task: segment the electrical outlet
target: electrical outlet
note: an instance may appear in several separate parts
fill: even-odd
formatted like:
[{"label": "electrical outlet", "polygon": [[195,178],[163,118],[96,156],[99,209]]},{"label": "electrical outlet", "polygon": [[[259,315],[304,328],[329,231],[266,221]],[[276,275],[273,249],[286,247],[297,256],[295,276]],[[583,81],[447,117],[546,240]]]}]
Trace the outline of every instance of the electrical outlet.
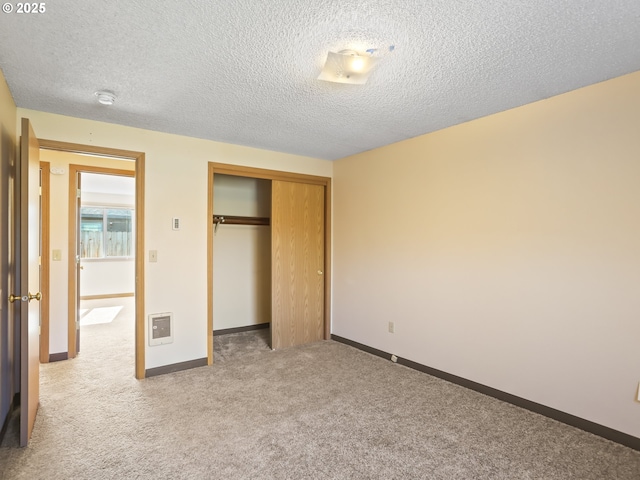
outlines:
[{"label": "electrical outlet", "polygon": [[390,333],[394,333],[395,329],[395,327],[394,322],[390,321],[389,323],[388,321],[388,332]]}]

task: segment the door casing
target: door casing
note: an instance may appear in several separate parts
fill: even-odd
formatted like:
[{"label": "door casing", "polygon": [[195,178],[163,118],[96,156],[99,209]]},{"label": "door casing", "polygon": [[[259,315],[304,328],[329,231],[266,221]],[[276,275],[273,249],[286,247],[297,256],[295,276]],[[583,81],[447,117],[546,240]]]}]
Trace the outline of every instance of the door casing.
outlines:
[{"label": "door casing", "polygon": [[242,166],[210,162],[208,169],[208,204],[207,219],[208,225],[207,250],[207,313],[207,357],[209,366],[213,364],[213,291],[214,287],[213,280],[213,235],[214,231],[213,222],[214,207],[213,202],[214,176],[220,174],[262,179],[312,184],[325,186],[324,239],[324,256],[325,260],[324,275],[324,338],[329,340],[331,325],[331,228],[331,179],[326,177],[302,174]]},{"label": "door casing", "polygon": [[50,301],[49,297],[50,285],[50,257],[48,253],[50,248],[50,162],[40,161],[41,185],[41,213],[41,232],[40,236],[41,248],[41,265],[40,290],[42,294],[40,322],[41,323],[40,340],[40,363],[49,363],[49,323]]}]

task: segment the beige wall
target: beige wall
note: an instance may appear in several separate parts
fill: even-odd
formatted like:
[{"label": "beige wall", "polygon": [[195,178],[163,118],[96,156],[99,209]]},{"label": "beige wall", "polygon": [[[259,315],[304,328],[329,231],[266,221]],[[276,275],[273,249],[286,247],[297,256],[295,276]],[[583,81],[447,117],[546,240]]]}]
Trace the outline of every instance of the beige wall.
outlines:
[{"label": "beige wall", "polygon": [[[334,260],[333,333],[639,437],[640,403],[633,401],[640,374],[640,72],[344,159],[334,164]],[[388,333],[388,321],[395,321],[395,334]]]},{"label": "beige wall", "polygon": [[14,364],[14,352],[13,348],[14,334],[13,323],[8,311],[9,277],[11,246],[12,242],[10,238],[9,211],[12,207],[13,203],[11,198],[12,192],[11,174],[15,159],[17,134],[16,127],[16,121],[17,109],[7,85],[1,70],[0,71],[0,268],[1,273],[0,278],[0,427],[3,425],[15,392],[14,385]]},{"label": "beige wall", "polygon": [[213,329],[218,330],[267,323],[271,321],[271,237],[270,226],[221,225],[214,237],[214,296]]},{"label": "beige wall", "polygon": [[[49,353],[53,354],[68,351],[68,260],[70,254],[68,250],[69,214],[69,164],[101,167],[128,170],[133,170],[135,166],[134,162],[130,161],[98,157],[48,150],[41,150],[40,161],[50,162],[50,167],[64,173],[50,175],[50,249],[48,253],[50,260],[50,326]],[[53,261],[51,250],[61,250],[62,254],[60,261]],[[96,274],[90,265],[85,267],[86,272],[81,273],[81,283],[85,275]],[[93,294],[84,291],[81,284],[81,295],[87,295]],[[131,287],[127,286],[121,293],[132,291]],[[128,261],[132,276],[134,269],[132,263]],[[127,283],[133,284],[133,279]],[[35,134],[40,135],[37,130]]]},{"label": "beige wall", "polygon": [[[218,162],[332,177],[333,163],[328,161],[157,132],[57,115],[32,110],[18,109],[18,115],[30,118],[36,133],[40,138],[146,152],[145,203],[145,276],[146,280],[145,315],[162,312],[172,312],[174,321],[174,340],[172,344],[146,348],[146,369],[207,357],[207,224],[207,182],[208,162]],[[181,217],[181,228],[178,232],[171,229],[171,217]],[[148,250],[158,250],[158,262],[149,264],[148,260]]]}]

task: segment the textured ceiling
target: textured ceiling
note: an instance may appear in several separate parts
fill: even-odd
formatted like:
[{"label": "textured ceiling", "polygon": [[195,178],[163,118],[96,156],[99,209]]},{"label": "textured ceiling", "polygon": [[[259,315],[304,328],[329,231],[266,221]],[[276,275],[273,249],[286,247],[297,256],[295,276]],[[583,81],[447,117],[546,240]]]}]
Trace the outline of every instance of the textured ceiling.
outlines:
[{"label": "textured ceiling", "polygon": [[[79,0],[52,0],[45,3],[47,12],[35,14],[0,13],[0,65],[18,106],[38,110],[326,159],[335,159],[436,130],[635,71],[640,69],[640,0],[228,0],[220,2],[197,0],[113,0],[106,2]],[[361,51],[375,47],[379,62],[366,85],[343,85],[316,80],[328,51],[351,49]],[[99,106],[93,93],[104,88],[118,95],[112,107]]]}]

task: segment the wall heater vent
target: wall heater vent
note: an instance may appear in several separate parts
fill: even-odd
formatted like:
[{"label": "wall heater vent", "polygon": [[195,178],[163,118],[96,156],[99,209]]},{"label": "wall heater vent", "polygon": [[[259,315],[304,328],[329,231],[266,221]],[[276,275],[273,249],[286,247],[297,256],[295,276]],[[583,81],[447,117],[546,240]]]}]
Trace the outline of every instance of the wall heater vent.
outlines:
[{"label": "wall heater vent", "polygon": [[173,317],[172,313],[158,313],[149,315],[149,345],[154,346],[172,343],[173,341]]}]

